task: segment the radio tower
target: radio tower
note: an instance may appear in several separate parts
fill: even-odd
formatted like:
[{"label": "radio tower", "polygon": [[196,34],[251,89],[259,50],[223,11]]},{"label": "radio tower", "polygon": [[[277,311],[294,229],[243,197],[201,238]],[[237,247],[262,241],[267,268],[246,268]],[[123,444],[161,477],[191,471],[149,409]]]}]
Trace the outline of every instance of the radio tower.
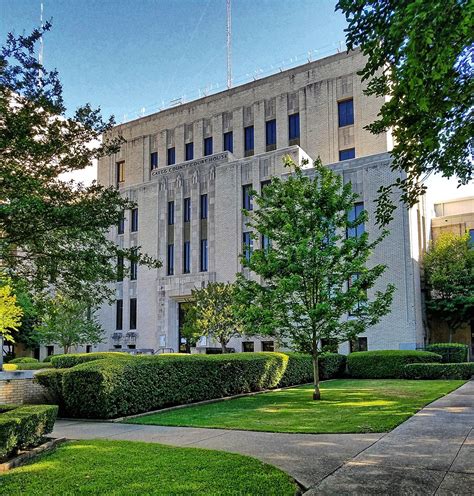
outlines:
[{"label": "radio tower", "polygon": [[[43,72],[42,68],[43,64],[43,36],[41,35],[40,39],[40,43],[38,57],[38,61],[40,66],[39,71],[39,85],[42,86],[42,82]],[[40,7],[40,20],[41,28],[42,30],[44,26],[43,23],[43,2],[41,2]]]},{"label": "radio tower", "polygon": [[232,87],[232,73],[231,50],[231,0],[226,0],[227,8],[227,87],[228,89]]}]

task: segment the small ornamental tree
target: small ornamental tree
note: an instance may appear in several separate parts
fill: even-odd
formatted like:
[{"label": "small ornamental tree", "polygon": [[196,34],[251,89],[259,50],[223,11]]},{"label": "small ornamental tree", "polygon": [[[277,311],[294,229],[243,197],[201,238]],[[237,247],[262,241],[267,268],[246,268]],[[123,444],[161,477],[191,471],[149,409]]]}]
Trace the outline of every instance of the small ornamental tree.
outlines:
[{"label": "small ornamental tree", "polygon": [[214,282],[210,282],[207,286],[201,289],[194,289],[191,296],[192,302],[186,321],[187,332],[195,336],[206,336],[211,338],[218,342],[221,346],[223,353],[226,353],[226,347],[231,337],[241,336],[241,326],[237,318],[237,314],[235,302],[235,284],[231,283]]},{"label": "small ornamental tree", "polygon": [[314,179],[308,175],[288,157],[285,164],[295,172],[287,178],[274,178],[260,195],[254,192],[257,208],[252,212],[244,212],[250,216],[249,227],[253,228],[255,239],[265,236],[272,241],[266,244],[266,248],[254,250],[250,257],[242,257],[242,263],[261,278],[261,283],[239,275],[238,301],[248,330],[261,334],[275,333],[281,337],[289,337],[296,349],[312,353],[314,373],[314,399],[320,399],[319,380],[319,359],[322,339],[344,342],[353,338],[378,322],[390,309],[394,287],[390,284],[383,290],[377,290],[370,299],[368,293],[385,270],[385,265],[368,266],[368,260],[375,247],[383,238],[385,232],[371,241],[363,228],[368,214],[364,211],[355,217],[350,215],[358,196],[352,192],[350,184],[343,185],[341,177],[322,165],[319,159],[315,164]]},{"label": "small ornamental tree", "polygon": [[21,319],[23,312],[17,301],[16,295],[13,293],[12,288],[7,282],[3,281],[0,284],[0,338],[4,338],[8,341],[13,341],[12,331],[17,331],[21,324]]},{"label": "small ornamental tree", "polygon": [[474,313],[474,250],[470,243],[469,234],[461,236],[451,233],[444,233],[433,243],[431,249],[425,254],[423,262],[427,292],[426,307],[428,316],[446,323],[449,331],[449,342],[451,343],[455,332],[464,324],[470,321]]},{"label": "small ornamental tree", "polygon": [[44,302],[43,310],[41,313],[41,321],[36,327],[36,337],[40,343],[45,344],[55,343],[61,346],[65,354],[69,353],[71,346],[90,344],[96,344],[102,342],[104,332],[87,303],[86,303],[58,294],[56,296]]}]

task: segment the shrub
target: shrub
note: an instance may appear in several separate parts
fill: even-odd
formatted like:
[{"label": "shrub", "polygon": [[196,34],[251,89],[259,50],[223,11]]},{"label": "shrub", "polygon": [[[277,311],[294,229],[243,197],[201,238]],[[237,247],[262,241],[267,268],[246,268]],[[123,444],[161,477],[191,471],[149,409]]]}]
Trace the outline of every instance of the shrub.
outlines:
[{"label": "shrub", "polygon": [[50,433],[53,429],[58,410],[57,406],[51,405],[37,405],[15,406],[10,405],[6,406],[0,406],[0,441],[0,458],[5,458],[19,449],[23,449],[39,443],[45,434]]},{"label": "shrub", "polygon": [[280,382],[289,359],[287,355],[280,353],[239,353],[230,355],[170,355],[133,357],[129,360],[111,358],[82,364],[64,371],[62,383],[67,414],[75,417],[94,418],[107,418],[144,412],[169,406],[194,402],[276,387]]},{"label": "shrub", "polygon": [[288,356],[287,366],[278,386],[283,387],[308,383],[313,381],[313,370],[312,359],[310,355],[296,352],[289,352],[284,354]]},{"label": "shrub", "polygon": [[51,363],[43,363],[40,362],[36,363],[22,363],[16,364],[19,370],[39,370],[43,369],[50,368],[52,367]]},{"label": "shrub", "polygon": [[56,369],[52,368],[38,373],[34,377],[34,381],[41,385],[46,389],[47,398],[52,404],[58,405],[60,414],[64,414],[64,403],[62,379],[64,372],[69,369]]},{"label": "shrub", "polygon": [[47,363],[51,362],[52,357],[57,355],[52,354],[54,355],[50,355],[46,356],[43,360],[43,363]]},{"label": "shrub", "polygon": [[434,353],[423,351],[399,350],[382,350],[380,351],[374,351],[356,352],[349,354],[347,360],[348,372],[351,377],[358,378],[404,378],[404,366],[411,363],[441,362],[441,356]]},{"label": "shrub", "polygon": [[16,371],[18,369],[18,365],[16,364],[7,363],[3,364],[3,370],[6,371]]},{"label": "shrub", "polygon": [[20,358],[16,358],[9,361],[9,363],[13,363],[17,364],[24,363],[36,363],[40,362],[36,359],[31,357],[18,357]]},{"label": "shrub", "polygon": [[470,362],[466,363],[421,363],[409,364],[404,367],[405,377],[408,379],[454,379],[467,380],[474,376],[474,362]]},{"label": "shrub", "polygon": [[426,351],[434,352],[442,356],[442,363],[460,363],[468,361],[468,346],[464,344],[456,343],[435,343],[426,346]]},{"label": "shrub", "polygon": [[335,353],[323,353],[320,358],[319,364],[320,366],[320,379],[323,380],[331,379],[343,376],[346,368],[346,357],[343,355]]},{"label": "shrub", "polygon": [[80,364],[97,360],[109,358],[126,358],[124,359],[133,358],[129,354],[121,352],[96,352],[94,353],[64,354],[60,355],[56,355],[52,356],[51,361],[53,367],[58,368],[70,368]]}]

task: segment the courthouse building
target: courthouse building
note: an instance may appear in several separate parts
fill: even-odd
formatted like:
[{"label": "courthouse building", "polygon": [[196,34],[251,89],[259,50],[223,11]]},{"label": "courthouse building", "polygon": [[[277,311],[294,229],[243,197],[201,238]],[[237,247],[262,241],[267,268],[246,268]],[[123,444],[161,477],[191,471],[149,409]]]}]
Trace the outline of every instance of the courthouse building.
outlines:
[{"label": "courthouse building", "polygon": [[[150,115],[115,127],[110,134],[123,136],[126,141],[119,153],[99,160],[98,179],[103,186],[115,186],[137,205],[111,233],[117,244],[126,247],[140,246],[142,251],[163,261],[161,269],[131,266],[131,275],[116,283],[116,303],[100,308],[99,317],[106,332],[106,342],[93,349],[179,350],[185,348],[180,333],[184,305],[194,288],[200,288],[212,281],[232,281],[242,268],[238,257],[260,243],[252,240],[241,209],[251,207],[250,190],[259,190],[273,177],[285,174],[282,158],[288,154],[299,164],[304,158],[312,162],[319,156],[324,164],[341,174],[360,196],[353,211],[368,210],[369,221],[363,228],[374,237],[378,232],[374,222],[375,199],[380,186],[392,183],[399,176],[391,168],[390,149],[391,143],[389,134],[371,135],[364,127],[375,120],[383,100],[363,95],[363,84],[356,72],[365,64],[362,55],[358,51],[338,54]],[[387,269],[375,290],[393,282],[397,287],[391,313],[354,343],[341,345],[341,352],[351,349],[414,349],[424,344],[418,258],[426,239],[423,209],[418,206],[409,211],[401,207],[396,210],[390,234],[377,248],[369,263],[386,263]],[[271,337],[246,336],[228,344],[237,352],[271,350],[279,346]],[[202,349],[215,347],[216,343],[203,339],[199,344]]]}]

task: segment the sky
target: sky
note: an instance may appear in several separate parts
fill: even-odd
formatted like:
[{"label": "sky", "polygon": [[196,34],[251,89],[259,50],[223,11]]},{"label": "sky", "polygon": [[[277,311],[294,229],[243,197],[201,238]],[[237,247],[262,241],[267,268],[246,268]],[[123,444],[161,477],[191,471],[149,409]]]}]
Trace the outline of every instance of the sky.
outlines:
[{"label": "sky", "polygon": [[[87,102],[102,108],[104,115],[115,114],[117,122],[136,118],[144,106],[146,113],[157,110],[172,100],[184,97],[187,101],[198,98],[204,90],[212,91],[225,90],[226,83],[226,0],[44,0],[44,19],[52,19],[53,28],[44,38],[44,64],[48,69],[57,68],[63,84],[65,101],[70,111]],[[334,13],[335,0],[232,0],[232,67],[235,84],[246,82],[256,74],[267,75],[285,67],[305,62],[309,51],[314,59],[336,52],[344,38],[345,19],[341,12]],[[27,33],[40,22],[40,0],[0,0],[0,37],[3,43],[8,32],[13,31],[17,34]]]}]

